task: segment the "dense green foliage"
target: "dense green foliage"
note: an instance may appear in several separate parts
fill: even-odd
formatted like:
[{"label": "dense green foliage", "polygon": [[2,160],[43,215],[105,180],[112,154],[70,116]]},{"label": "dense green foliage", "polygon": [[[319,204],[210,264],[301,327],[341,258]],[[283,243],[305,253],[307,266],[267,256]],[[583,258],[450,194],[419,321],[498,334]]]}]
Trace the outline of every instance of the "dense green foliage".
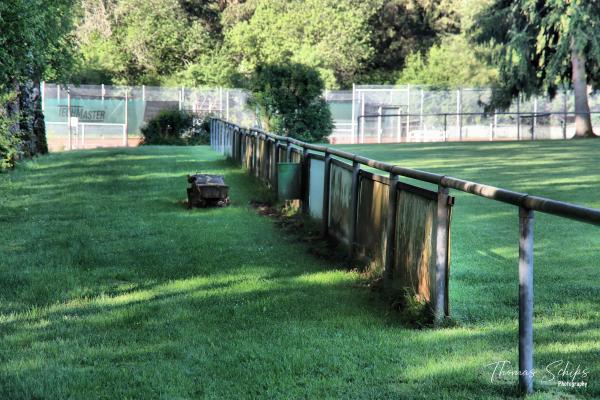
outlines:
[{"label": "dense green foliage", "polygon": [[469,46],[465,38],[461,35],[454,35],[443,39],[441,43],[432,46],[425,57],[420,53],[411,53],[406,60],[406,65],[401,73],[397,83],[402,84],[409,84],[428,85],[432,87],[463,87],[467,85],[473,87],[485,87],[495,80],[496,71],[491,68],[478,57],[476,51]]},{"label": "dense green foliage", "polygon": [[74,45],[72,40],[73,16],[71,12],[75,0],[2,0],[0,4],[0,169],[12,166],[17,159],[47,152],[47,148],[39,87],[39,82],[43,79],[61,79],[70,73],[73,62]]},{"label": "dense green foliage", "polygon": [[[260,64],[299,63],[317,70],[328,88],[347,88],[356,82],[395,83],[409,56],[417,53],[426,59],[431,45],[449,42],[444,38],[461,35],[470,19],[470,10],[481,8],[476,0],[324,0],[296,0],[290,1],[268,0],[226,1],[172,0],[83,0],[76,30],[81,60],[73,79],[86,83],[107,83],[189,85],[234,85],[250,76]],[[459,84],[470,85],[489,82],[478,74],[481,68],[460,75],[470,80]],[[465,41],[460,48],[473,57],[474,50]],[[436,63],[453,62],[439,56]],[[451,82],[440,81],[444,85],[455,84],[455,80]]]},{"label": "dense green foliage", "polygon": [[[505,0],[494,0],[491,6],[482,10],[472,28],[472,36],[475,41],[490,46],[490,61],[498,66],[499,76],[493,96],[492,105],[504,108],[508,107],[513,99],[520,94],[527,96],[547,93],[552,97],[562,88],[573,85],[575,89],[576,112],[588,112],[587,97],[587,83],[595,89],[600,88],[600,38],[597,34],[600,28],[600,7],[597,2],[577,0],[569,1],[557,1],[527,0],[516,2]],[[580,63],[585,64],[581,74],[576,75],[572,62],[576,57]],[[583,102],[579,103],[577,81],[581,79]],[[587,110],[578,108],[581,103]]]},{"label": "dense green foliage", "polygon": [[21,142],[18,136],[13,132],[15,125],[17,122],[16,118],[9,115],[6,105],[9,100],[9,96],[5,95],[0,95],[0,171],[13,167],[18,156]]},{"label": "dense green foliage", "polygon": [[349,85],[373,54],[373,49],[369,44],[370,30],[367,17],[374,13],[375,1],[337,0],[310,0],[285,2],[277,0],[263,0],[258,2],[251,17],[232,26],[225,34],[225,44],[233,61],[239,66],[238,71],[242,73],[251,73],[258,65],[291,62],[300,63],[319,70],[321,76],[328,86]]},{"label": "dense green foliage", "polygon": [[63,73],[69,72],[72,61],[72,38],[70,34],[73,27],[73,18],[71,11],[75,0],[2,0],[0,6],[0,90],[13,90],[16,83],[28,80],[39,80],[43,78],[56,80],[64,76]]},{"label": "dense green foliage", "polygon": [[141,128],[142,144],[147,145],[188,145],[207,144],[209,140],[208,125],[208,118],[200,121],[192,114],[186,111],[174,110],[162,110],[155,117],[148,121],[146,125]]},{"label": "dense green foliage", "polygon": [[[258,183],[206,147],[145,146],[131,149],[90,150],[53,154],[27,163],[0,178],[0,218],[7,229],[0,229],[0,398],[14,400],[82,398],[225,398],[478,399],[518,398],[514,374],[490,383],[493,362],[508,360],[517,369],[518,217],[517,208],[459,193],[453,213],[450,306],[458,325],[444,329],[409,329],[403,326],[357,272],[348,272],[348,264],[315,258],[298,237],[283,234],[280,228],[247,205],[259,196]],[[535,363],[538,383],[546,364],[561,359],[588,369],[588,387],[574,389],[539,385],[534,399],[600,398],[598,347],[600,340],[600,309],[597,270],[598,228],[546,215],[536,213]],[[523,143],[438,143],[343,147],[388,161],[600,208],[596,188],[600,186],[599,142],[552,142]],[[230,186],[231,207],[187,211],[184,205],[187,174],[197,171],[222,175]]]},{"label": "dense green foliage", "polygon": [[309,142],[320,141],[324,139],[332,132],[333,124],[330,109],[322,95],[324,88],[324,84],[316,70],[301,64],[293,63],[272,65],[262,65],[257,67],[250,84],[250,88],[253,93],[253,99],[263,116],[266,126],[266,130]]}]

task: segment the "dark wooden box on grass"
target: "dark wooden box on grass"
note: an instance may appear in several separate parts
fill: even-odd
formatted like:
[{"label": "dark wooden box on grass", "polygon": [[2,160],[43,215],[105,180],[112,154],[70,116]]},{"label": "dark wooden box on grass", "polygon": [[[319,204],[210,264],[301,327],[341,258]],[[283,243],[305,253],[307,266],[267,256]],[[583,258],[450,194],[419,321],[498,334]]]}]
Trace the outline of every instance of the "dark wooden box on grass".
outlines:
[{"label": "dark wooden box on grass", "polygon": [[187,188],[188,202],[188,208],[196,207],[218,206],[222,207],[228,205],[230,200],[228,196],[229,186],[225,184],[223,177],[218,175],[197,174],[193,175],[188,175],[188,181],[191,186]]}]

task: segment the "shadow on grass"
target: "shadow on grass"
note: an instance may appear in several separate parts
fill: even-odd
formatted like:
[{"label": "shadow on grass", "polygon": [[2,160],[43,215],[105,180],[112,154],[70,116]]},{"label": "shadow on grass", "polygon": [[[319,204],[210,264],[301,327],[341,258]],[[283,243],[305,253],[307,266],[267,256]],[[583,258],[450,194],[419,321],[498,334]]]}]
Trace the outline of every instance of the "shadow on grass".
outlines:
[{"label": "shadow on grass", "polygon": [[[302,245],[280,235],[270,220],[260,217],[246,205],[256,194],[256,181],[209,151],[191,148],[146,148],[123,150],[104,150],[51,157],[62,162],[56,168],[42,160],[13,174],[8,201],[0,205],[0,220],[11,225],[0,241],[4,255],[0,270],[1,306],[0,398],[57,398],[95,393],[100,397],[292,397],[503,398],[516,395],[514,379],[498,384],[489,383],[488,363],[504,359],[516,361],[517,330],[514,318],[517,290],[515,277],[500,270],[515,259],[492,234],[486,241],[499,250],[482,254],[501,263],[496,270],[487,264],[483,270],[461,268],[453,285],[460,285],[457,301],[469,309],[483,304],[470,325],[448,329],[419,331],[403,329],[375,295],[363,287],[359,276],[310,256]],[[580,323],[562,329],[565,310],[540,322],[542,335],[536,336],[536,361],[566,356],[600,374],[596,360],[599,326],[591,318],[599,309],[590,307],[576,316]],[[220,173],[231,187],[232,207],[187,211],[180,206],[185,194],[187,172]],[[546,297],[541,307],[573,306],[588,301],[590,293],[573,300],[573,290],[559,290],[570,297]],[[501,225],[505,209],[479,217],[479,223]],[[598,385],[591,381],[586,396],[600,393]],[[561,287],[547,278],[548,288]],[[569,343],[569,347],[557,348],[556,343]],[[460,230],[459,240],[470,233]]]}]

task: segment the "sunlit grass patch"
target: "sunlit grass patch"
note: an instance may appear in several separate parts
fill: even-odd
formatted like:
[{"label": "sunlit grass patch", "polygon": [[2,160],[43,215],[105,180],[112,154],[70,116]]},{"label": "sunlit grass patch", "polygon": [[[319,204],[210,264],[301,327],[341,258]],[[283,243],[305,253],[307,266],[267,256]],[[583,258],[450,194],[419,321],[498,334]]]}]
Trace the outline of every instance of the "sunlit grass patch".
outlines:
[{"label": "sunlit grass patch", "polygon": [[[143,147],[54,154],[31,161],[0,179],[0,398],[14,399],[111,398],[504,398],[516,395],[515,378],[491,382],[489,364],[501,360],[517,363],[517,210],[465,195],[458,195],[452,230],[451,311],[458,325],[438,330],[407,328],[360,276],[341,262],[332,263],[309,255],[307,248],[248,205],[260,193],[257,182],[205,147]],[[592,398],[600,396],[598,346],[600,342],[597,228],[540,215],[536,220],[536,365],[542,366],[560,357],[590,368],[589,387],[575,390],[545,386],[537,398]],[[594,161],[600,146],[586,140],[585,145],[536,143],[529,145],[511,143],[351,147],[375,158],[598,207],[599,165]],[[187,173],[221,173],[231,188],[232,205],[226,208],[186,210],[184,202]]]}]

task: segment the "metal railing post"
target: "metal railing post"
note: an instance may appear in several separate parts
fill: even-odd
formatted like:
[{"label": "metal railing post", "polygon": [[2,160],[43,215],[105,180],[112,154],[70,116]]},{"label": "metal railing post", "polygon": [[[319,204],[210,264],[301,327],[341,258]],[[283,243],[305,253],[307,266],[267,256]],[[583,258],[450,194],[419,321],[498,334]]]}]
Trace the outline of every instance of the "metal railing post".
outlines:
[{"label": "metal railing post", "polygon": [[302,159],[302,212],[307,215],[309,211],[309,184],[310,164],[310,160],[308,157],[308,149],[303,146]]},{"label": "metal railing post", "polygon": [[288,142],[286,149],[286,162],[290,163],[291,161],[292,163],[292,148],[290,143]]},{"label": "metal railing post", "polygon": [[255,137],[255,156],[254,173],[256,177],[260,177],[260,167],[262,163],[262,161],[260,158],[260,134],[256,132]]},{"label": "metal railing post", "polygon": [[436,277],[435,288],[434,316],[436,325],[440,325],[449,314],[448,305],[448,275],[449,259],[448,255],[449,235],[449,189],[438,184],[437,205],[436,252],[435,277]]},{"label": "metal railing post", "polygon": [[519,225],[520,229],[519,252],[519,385],[522,392],[527,393],[533,393],[533,289],[534,233],[533,229],[534,221],[534,211],[521,206],[519,209]]},{"label": "metal railing post", "polygon": [[323,196],[322,219],[322,234],[324,237],[328,235],[329,213],[329,204],[330,182],[331,160],[331,156],[326,150],[325,154],[324,165],[324,176],[323,183],[324,181]]},{"label": "metal railing post", "polygon": [[276,193],[278,189],[278,165],[280,157],[280,146],[281,146],[278,140],[276,138],[274,145],[274,167],[273,169],[274,177],[273,187],[275,191]]},{"label": "metal railing post", "polygon": [[397,189],[399,178],[396,174],[390,172],[389,181],[390,183],[389,188],[389,192],[387,212],[387,219],[385,227],[386,233],[386,247],[384,265],[384,280],[391,281],[393,278],[393,270],[395,254],[396,228],[397,200]]},{"label": "metal railing post", "polygon": [[359,193],[360,185],[360,163],[356,161],[353,161],[353,165],[351,187],[351,198],[350,207],[351,217],[349,231],[349,255],[350,259],[354,258],[356,254],[356,237],[358,213]]}]

